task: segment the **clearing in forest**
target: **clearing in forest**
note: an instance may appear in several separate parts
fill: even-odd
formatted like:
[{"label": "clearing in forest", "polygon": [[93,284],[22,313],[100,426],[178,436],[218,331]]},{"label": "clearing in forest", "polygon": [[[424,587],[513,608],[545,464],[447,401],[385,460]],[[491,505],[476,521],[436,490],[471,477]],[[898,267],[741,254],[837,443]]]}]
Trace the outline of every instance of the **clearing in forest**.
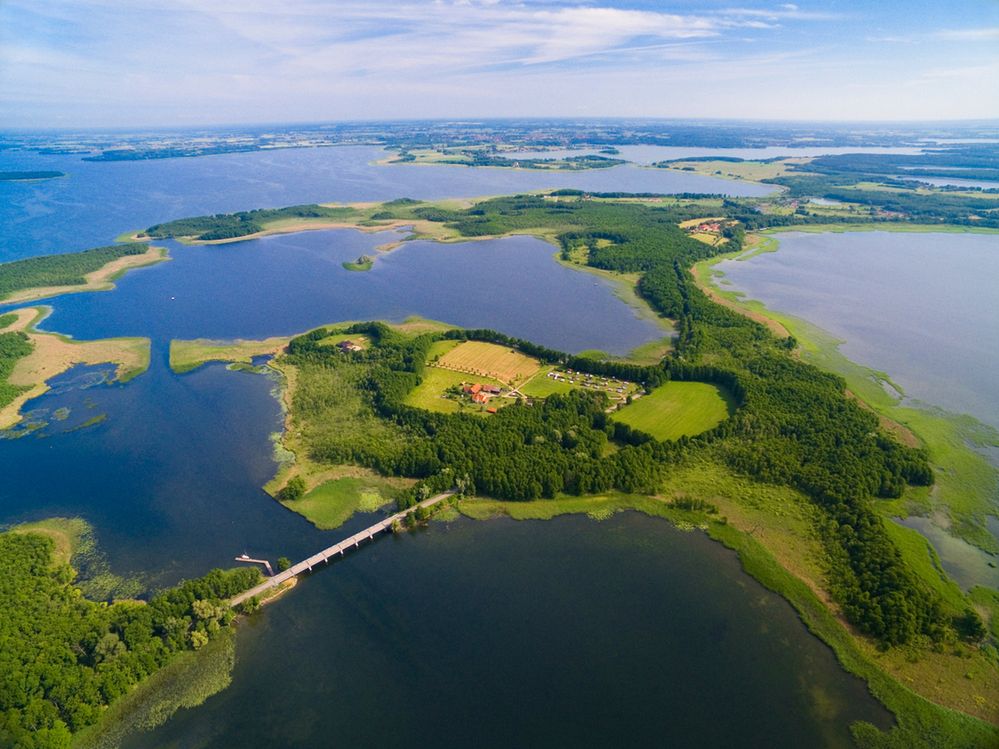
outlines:
[{"label": "clearing in forest", "polygon": [[646,433],[660,440],[676,439],[682,436],[693,436],[712,428],[729,416],[734,409],[733,399],[728,392],[712,384],[693,382],[669,382],[614,413],[613,419]]}]

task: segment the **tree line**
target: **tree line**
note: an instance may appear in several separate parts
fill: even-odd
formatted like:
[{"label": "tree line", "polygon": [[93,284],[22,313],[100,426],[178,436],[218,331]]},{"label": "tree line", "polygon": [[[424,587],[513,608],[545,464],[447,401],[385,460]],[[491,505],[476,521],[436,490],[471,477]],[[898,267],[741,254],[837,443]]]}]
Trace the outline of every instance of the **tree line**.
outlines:
[{"label": "tree line", "polygon": [[79,252],[35,257],[0,264],[0,299],[20,290],[44,287],[81,285],[86,283],[85,276],[122,257],[143,254],[149,249],[145,243],[134,242],[94,248]]},{"label": "tree line", "polygon": [[257,569],[217,570],[154,595],[146,604],[139,601],[97,602],[86,599],[72,582],[76,572],[66,564],[53,564],[53,539],[30,533],[7,532],[0,535],[0,564],[5,572],[0,578],[0,678],[0,745],[36,749],[67,749],[75,733],[96,722],[107,706],[128,692],[130,688],[166,664],[178,651],[198,649],[232,623],[234,614],[224,600],[254,585],[261,577]]}]

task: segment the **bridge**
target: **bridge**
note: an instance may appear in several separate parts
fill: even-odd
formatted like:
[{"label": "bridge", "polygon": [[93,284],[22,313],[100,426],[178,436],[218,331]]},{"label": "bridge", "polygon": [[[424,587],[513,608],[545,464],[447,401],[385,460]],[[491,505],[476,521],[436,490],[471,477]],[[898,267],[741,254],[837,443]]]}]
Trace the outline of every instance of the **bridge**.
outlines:
[{"label": "bridge", "polygon": [[245,591],[230,599],[229,604],[234,607],[253,597],[272,589],[305,572],[311,572],[313,568],[328,562],[332,558],[344,555],[346,551],[356,548],[363,542],[372,540],[376,535],[391,529],[396,522],[400,521],[420,508],[428,508],[453,495],[454,491],[448,491],[429,498],[403,511],[396,513],[353,535],[315,554],[283,571],[269,577],[261,583]]}]

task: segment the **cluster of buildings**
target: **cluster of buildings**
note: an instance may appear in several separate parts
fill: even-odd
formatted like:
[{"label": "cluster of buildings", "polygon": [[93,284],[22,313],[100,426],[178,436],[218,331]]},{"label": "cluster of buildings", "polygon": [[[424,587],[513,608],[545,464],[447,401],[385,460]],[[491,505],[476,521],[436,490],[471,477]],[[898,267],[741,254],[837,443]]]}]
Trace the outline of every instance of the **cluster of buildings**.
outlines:
[{"label": "cluster of buildings", "polygon": [[[462,392],[470,397],[473,403],[484,405],[488,404],[490,399],[501,394],[501,388],[495,385],[474,383],[474,384],[465,383],[462,387]],[[487,412],[496,413],[496,408],[486,408]]]}]

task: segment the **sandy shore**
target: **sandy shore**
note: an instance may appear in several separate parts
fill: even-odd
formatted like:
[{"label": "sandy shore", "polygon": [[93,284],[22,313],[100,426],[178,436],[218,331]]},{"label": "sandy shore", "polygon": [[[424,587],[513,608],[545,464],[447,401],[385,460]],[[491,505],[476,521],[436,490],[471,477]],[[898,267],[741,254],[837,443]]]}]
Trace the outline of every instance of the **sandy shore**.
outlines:
[{"label": "sandy shore", "polygon": [[167,251],[164,247],[150,246],[144,254],[123,256],[84,276],[86,283],[65,286],[37,287],[16,292],[1,300],[5,304],[18,303],[37,300],[68,293],[106,291],[114,288],[114,281],[129,270],[154,264],[169,259]]}]

